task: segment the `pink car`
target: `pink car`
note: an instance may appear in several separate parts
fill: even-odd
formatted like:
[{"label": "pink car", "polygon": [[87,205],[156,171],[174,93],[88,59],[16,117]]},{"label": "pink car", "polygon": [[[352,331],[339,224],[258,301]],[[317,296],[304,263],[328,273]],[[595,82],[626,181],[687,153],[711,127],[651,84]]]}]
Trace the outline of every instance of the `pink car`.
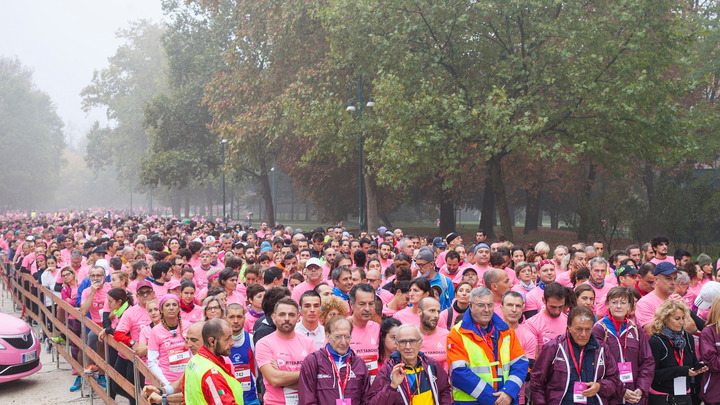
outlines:
[{"label": "pink car", "polygon": [[40,362],[40,343],[35,333],[27,323],[16,317],[5,313],[0,313],[0,383],[19,379],[30,375],[40,370],[42,366]]}]

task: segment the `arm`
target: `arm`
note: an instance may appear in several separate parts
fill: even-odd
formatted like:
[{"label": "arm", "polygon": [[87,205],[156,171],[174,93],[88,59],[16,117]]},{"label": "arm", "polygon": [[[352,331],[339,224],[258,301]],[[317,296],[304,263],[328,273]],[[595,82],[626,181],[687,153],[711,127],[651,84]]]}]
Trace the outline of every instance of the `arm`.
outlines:
[{"label": "arm", "polygon": [[235,405],[236,403],[233,392],[222,375],[211,369],[204,374],[201,381],[201,386],[204,399],[208,405]]},{"label": "arm", "polygon": [[600,384],[600,389],[598,393],[600,396],[608,398],[618,393],[618,387],[623,385],[622,384],[619,378],[619,373],[616,360],[614,358],[607,348],[607,346],[604,346],[603,354],[604,358],[605,368],[604,376],[598,381]]},{"label": "arm", "polygon": [[649,344],[647,336],[639,332],[639,354],[638,358],[639,364],[638,374],[636,385],[639,388],[643,391],[643,396],[647,397],[653,378],[655,370],[655,365],[656,361]]},{"label": "arm", "polygon": [[502,391],[510,395],[512,399],[517,399],[521,388],[526,378],[528,371],[529,362],[520,343],[514,330],[510,329],[510,335],[511,337],[510,346],[511,366],[508,379],[504,384]]},{"label": "arm", "polygon": [[130,325],[129,316],[122,316],[113,334],[113,338],[117,341],[122,343],[129,347],[133,348],[130,344],[131,340],[130,331]]},{"label": "arm", "polygon": [[656,360],[654,379],[660,384],[670,383],[675,377],[688,376],[689,374],[690,367],[686,366],[676,366],[664,367],[659,363],[668,356],[673,356],[673,354],[669,352],[670,349],[666,348],[661,340],[657,337],[653,337],[649,341],[653,356]]},{"label": "arm", "polygon": [[300,371],[283,371],[275,369],[272,364],[266,364],[262,366],[261,365],[260,370],[262,374],[271,386],[276,387],[282,387],[291,385],[299,383]]},{"label": "arm", "polygon": [[447,373],[440,364],[438,364],[435,360],[428,358],[432,363],[436,367],[434,371],[437,378],[436,382],[438,390],[438,396],[440,404],[450,404],[453,402],[452,391],[452,387],[450,383],[448,374]]},{"label": "arm", "polygon": [[[80,306],[80,311],[83,315],[87,315],[92,305],[93,299],[97,290],[96,288],[90,287],[91,289],[88,296],[87,297],[82,303]],[[80,294],[79,293],[78,298],[80,298]]]},{"label": "arm", "polygon": [[453,329],[448,336],[447,341],[448,345],[447,358],[451,379],[452,386],[457,389],[469,394],[480,392],[475,398],[481,403],[494,403],[497,398],[492,395],[496,392],[492,385],[488,384],[473,372],[469,367],[469,357],[464,345],[462,338],[457,330]]},{"label": "arm", "polygon": [[686,319],[685,322],[684,330],[690,334],[692,335],[693,334],[697,332],[698,330],[697,326],[692,316]]},{"label": "arm", "polygon": [[316,394],[318,365],[316,356],[311,354],[302,362],[299,379],[299,402],[303,404],[315,405],[318,404],[318,399]]},{"label": "arm", "polygon": [[393,368],[389,365],[396,363],[388,361],[379,370],[373,382],[370,387],[366,400],[366,404],[393,404],[399,401],[402,403],[400,393],[397,388],[391,388],[390,373]]},{"label": "arm", "polygon": [[164,385],[170,385],[169,381],[164,375],[159,365],[159,352],[150,350],[148,352],[148,357],[147,361],[148,363],[148,367],[163,384]]},{"label": "arm", "polygon": [[720,372],[720,358],[714,337],[713,330],[714,326],[711,326],[703,330],[700,337],[699,352],[699,356],[708,368],[708,371],[712,373],[716,373]]}]

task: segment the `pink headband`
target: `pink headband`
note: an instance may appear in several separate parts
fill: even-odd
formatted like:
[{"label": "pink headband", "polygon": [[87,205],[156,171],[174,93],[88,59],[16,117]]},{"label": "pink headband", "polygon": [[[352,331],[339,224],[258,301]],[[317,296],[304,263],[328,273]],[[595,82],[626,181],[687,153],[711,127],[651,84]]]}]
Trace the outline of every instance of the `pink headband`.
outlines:
[{"label": "pink headband", "polygon": [[220,272],[219,271],[207,277],[207,279],[208,281],[213,279],[217,277],[218,277]]},{"label": "pink headband", "polygon": [[180,301],[178,297],[174,294],[168,293],[161,298],[159,304],[159,308],[162,308],[165,302],[171,299],[172,299],[176,300],[180,305]]},{"label": "pink headband", "polygon": [[538,270],[544,266],[548,264],[552,264],[554,267],[555,263],[552,260],[548,259],[543,259],[538,265]]}]

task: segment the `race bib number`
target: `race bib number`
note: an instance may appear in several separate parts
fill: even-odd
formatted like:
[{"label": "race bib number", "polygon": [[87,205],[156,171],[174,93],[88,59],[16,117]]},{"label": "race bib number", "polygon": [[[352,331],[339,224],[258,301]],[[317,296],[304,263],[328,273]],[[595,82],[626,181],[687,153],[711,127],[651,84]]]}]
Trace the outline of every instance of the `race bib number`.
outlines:
[{"label": "race bib number", "polygon": [[634,382],[633,381],[631,362],[625,362],[623,363],[618,363],[618,366],[620,377],[621,382],[626,383]]},{"label": "race bib number", "polygon": [[181,372],[185,370],[186,363],[188,362],[191,356],[191,352],[182,347],[177,349],[173,349],[169,351],[168,359],[169,363],[169,371],[174,372]]},{"label": "race bib number", "polygon": [[241,384],[244,392],[250,391],[251,387],[251,377],[250,366],[246,364],[240,364],[238,365],[234,365],[234,376]]},{"label": "race bib number", "polygon": [[581,382],[575,382],[574,385],[573,395],[573,399],[574,403],[582,404],[586,404],[587,402],[587,397],[586,397],[581,393],[587,389],[587,385]]},{"label": "race bib number", "polygon": [[336,405],[352,405],[351,402],[351,400],[347,398],[343,399],[336,399]]},{"label": "race bib number", "polygon": [[684,377],[678,377],[674,378],[674,388],[673,392],[675,396],[686,395],[687,395],[686,377],[682,376]]},{"label": "race bib number", "polygon": [[284,388],[283,387],[283,391],[286,405],[298,405],[299,403],[299,391],[294,389]]}]

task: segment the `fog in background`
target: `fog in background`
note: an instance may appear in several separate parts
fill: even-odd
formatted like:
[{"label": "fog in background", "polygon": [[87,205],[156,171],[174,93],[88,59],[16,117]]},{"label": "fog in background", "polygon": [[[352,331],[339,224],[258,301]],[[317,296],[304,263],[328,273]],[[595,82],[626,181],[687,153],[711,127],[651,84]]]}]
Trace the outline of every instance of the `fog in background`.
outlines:
[{"label": "fog in background", "polygon": [[[129,206],[129,194],[119,190],[113,173],[92,173],[84,164],[86,134],[96,120],[103,124],[107,123],[105,111],[96,109],[87,114],[81,110],[81,90],[90,83],[94,71],[108,66],[107,58],[114,54],[122,42],[116,38],[116,31],[129,25],[130,21],[144,19],[159,22],[163,20],[160,0],[130,0],[114,1],[66,0],[61,1],[43,0],[25,2],[2,0],[0,15],[0,57],[16,58],[26,67],[32,69],[36,88],[48,94],[64,124],[63,130],[68,147],[63,156],[67,162],[60,175],[62,189],[55,193],[56,198],[31,209],[54,210],[65,208],[76,209],[89,206]],[[147,205],[137,194],[133,205]]]}]

